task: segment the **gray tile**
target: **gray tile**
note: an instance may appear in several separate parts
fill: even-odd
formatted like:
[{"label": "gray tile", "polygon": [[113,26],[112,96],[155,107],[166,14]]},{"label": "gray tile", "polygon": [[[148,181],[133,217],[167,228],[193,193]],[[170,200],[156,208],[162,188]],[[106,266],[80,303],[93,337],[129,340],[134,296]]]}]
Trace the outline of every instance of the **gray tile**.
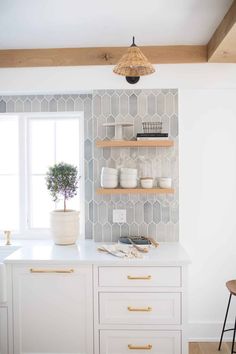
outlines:
[{"label": "gray tile", "polygon": [[117,94],[113,94],[111,97],[111,113],[115,118],[119,113],[119,96]]},{"label": "gray tile", "polygon": [[93,160],[90,160],[88,164],[88,177],[92,182],[93,180],[93,171],[94,173],[93,168]]},{"label": "gray tile", "polygon": [[159,202],[157,200],[153,205],[153,220],[155,223],[159,223],[161,220],[161,207]]},{"label": "gray tile", "polygon": [[120,236],[120,225],[118,224],[113,224],[112,227],[112,241],[114,242],[118,241],[118,240]]},{"label": "gray tile", "polygon": [[148,115],[153,116],[156,112],[156,97],[152,94],[151,94],[147,97],[148,101]]},{"label": "gray tile", "polygon": [[26,99],[24,103],[24,112],[31,112],[32,108],[31,101],[28,99]]},{"label": "gray tile", "polygon": [[102,113],[104,117],[106,117],[110,115],[111,111],[111,99],[109,95],[105,94],[102,98]]},{"label": "gray tile", "polygon": [[145,117],[147,113],[147,96],[146,96],[141,93],[138,97],[138,115],[141,117]]},{"label": "gray tile", "polygon": [[179,219],[179,209],[177,204],[175,205],[173,205],[170,210],[171,216],[171,220],[174,224],[178,223]]},{"label": "gray tile", "polygon": [[139,233],[138,224],[134,223],[129,226],[130,234],[131,236],[135,236],[139,235]]},{"label": "gray tile", "polygon": [[104,159],[108,160],[110,158],[111,154],[111,148],[103,148],[103,155]]},{"label": "gray tile", "polygon": [[146,223],[143,223],[139,224],[139,235],[142,236],[147,236],[147,231],[148,227]]},{"label": "gray tile", "polygon": [[152,222],[152,224],[151,222],[148,226],[148,236],[149,236],[155,239],[157,238],[156,231],[156,224]]},{"label": "gray tile", "polygon": [[127,221],[127,222],[129,225],[133,223],[134,221],[134,207],[129,207],[125,210],[127,210],[127,215],[126,213]]},{"label": "gray tile", "polygon": [[93,202],[93,221],[94,223],[98,222],[98,205],[94,200]]},{"label": "gray tile", "polygon": [[162,205],[161,207],[161,211],[162,221],[165,225],[166,224],[170,221],[170,207],[166,205],[167,206]]},{"label": "gray tile", "polygon": [[166,113],[169,117],[170,116],[174,113],[174,98],[172,93],[168,93],[166,96]]},{"label": "gray tile", "polygon": [[129,228],[128,224],[122,224],[121,227],[121,236],[129,236]]},{"label": "gray tile", "polygon": [[132,94],[129,98],[129,112],[132,117],[135,117],[137,114],[137,96],[134,94]]},{"label": "gray tile", "polygon": [[90,160],[92,157],[92,142],[88,139],[85,140],[84,148],[85,152],[84,150],[85,159],[87,160]]},{"label": "gray tile", "polygon": [[57,112],[57,101],[55,99],[51,99],[49,102],[49,111],[52,112]]},{"label": "gray tile", "polygon": [[93,231],[94,229],[93,236],[95,242],[99,242],[103,241],[102,229],[102,225],[99,223],[95,223],[93,226]]},{"label": "gray tile", "polygon": [[35,112],[40,112],[41,106],[41,105],[40,101],[36,98],[34,100],[33,98],[32,105],[32,111]]},{"label": "gray tile", "polygon": [[120,113],[122,116],[126,116],[128,113],[128,96],[124,93],[123,93],[120,98]]},{"label": "gray tile", "polygon": [[9,100],[7,103],[7,108],[6,106],[7,112],[15,112],[15,102],[13,100]]},{"label": "gray tile", "polygon": [[103,241],[106,242],[111,242],[112,240],[112,229],[110,224],[106,223],[103,227]]},{"label": "gray tile", "polygon": [[88,179],[85,183],[85,197],[87,201],[91,201],[92,200],[93,190],[93,186],[92,184]]},{"label": "gray tile", "polygon": [[165,98],[163,94],[164,93],[160,93],[157,97],[156,101],[157,107],[157,112],[160,116],[164,114],[165,110]]},{"label": "gray tile", "polygon": [[92,239],[93,237],[93,226],[91,222],[89,221],[88,220],[85,224],[85,235],[86,239]]},{"label": "gray tile", "polygon": [[58,111],[66,111],[66,103],[64,99],[65,98],[60,98],[58,101]]},{"label": "gray tile", "polygon": [[69,111],[74,111],[74,108],[75,104],[73,99],[72,98],[68,98],[66,101],[66,110]]},{"label": "gray tile", "polygon": [[89,220],[92,222],[94,222],[94,207],[93,203],[95,202],[91,201],[89,203]]},{"label": "gray tile", "polygon": [[17,99],[15,105],[15,111],[18,112],[23,112],[24,110],[23,105],[23,101],[19,99]]},{"label": "gray tile", "polygon": [[170,119],[170,132],[172,137],[177,137],[178,135],[178,119],[176,115],[173,115]]},{"label": "gray tile", "polygon": [[90,98],[89,97],[85,97],[87,98],[84,101],[84,116],[85,120],[89,120],[87,119],[91,118],[92,114],[92,103]]},{"label": "gray tile", "polygon": [[137,224],[142,223],[144,219],[143,218],[143,203],[139,202],[138,201],[135,205],[135,220]]},{"label": "gray tile", "polygon": [[162,223],[158,223],[156,226],[157,231],[156,235],[157,233],[157,238],[156,236],[157,241],[161,242],[165,242],[166,240],[166,227],[164,226],[167,226]]},{"label": "gray tile", "polygon": [[153,215],[152,208],[151,204],[148,201],[144,203],[144,219],[145,223],[151,223],[152,219],[152,213]]},{"label": "gray tile", "polygon": [[107,206],[105,202],[101,202],[98,206],[98,217],[99,221],[101,224],[105,224],[106,223],[108,219],[107,210]]},{"label": "gray tile", "polygon": [[6,111],[6,102],[2,100],[0,102],[0,111],[1,113],[5,113]]}]

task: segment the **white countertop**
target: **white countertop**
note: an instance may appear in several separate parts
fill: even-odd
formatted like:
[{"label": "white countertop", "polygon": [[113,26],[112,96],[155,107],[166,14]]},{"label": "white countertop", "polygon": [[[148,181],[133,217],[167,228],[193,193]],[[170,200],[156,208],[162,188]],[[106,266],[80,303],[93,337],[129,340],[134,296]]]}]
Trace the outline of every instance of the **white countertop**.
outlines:
[{"label": "white countertop", "polygon": [[59,246],[54,244],[53,241],[47,240],[40,241],[40,240],[21,240],[13,242],[13,247],[19,246],[20,248],[7,257],[4,262],[5,264],[36,263],[46,264],[52,262],[56,264],[67,264],[71,263],[86,264],[113,265],[132,265],[182,265],[190,263],[190,259],[180,243],[160,243],[160,245],[157,249],[151,248],[149,253],[144,255],[142,259],[123,259],[119,258],[99,252],[96,248],[105,243],[97,243],[91,240],[82,241],[70,246]]}]

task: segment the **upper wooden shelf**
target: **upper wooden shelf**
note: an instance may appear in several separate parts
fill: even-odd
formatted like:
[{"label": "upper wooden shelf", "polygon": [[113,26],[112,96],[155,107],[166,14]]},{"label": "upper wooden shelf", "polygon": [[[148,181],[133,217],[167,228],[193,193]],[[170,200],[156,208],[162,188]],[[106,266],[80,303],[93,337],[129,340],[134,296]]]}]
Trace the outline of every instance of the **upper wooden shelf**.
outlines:
[{"label": "upper wooden shelf", "polygon": [[174,145],[174,141],[172,140],[165,139],[161,140],[162,139],[158,140],[141,140],[137,141],[129,140],[100,140],[96,141],[96,146],[99,147],[147,147],[169,147]]}]

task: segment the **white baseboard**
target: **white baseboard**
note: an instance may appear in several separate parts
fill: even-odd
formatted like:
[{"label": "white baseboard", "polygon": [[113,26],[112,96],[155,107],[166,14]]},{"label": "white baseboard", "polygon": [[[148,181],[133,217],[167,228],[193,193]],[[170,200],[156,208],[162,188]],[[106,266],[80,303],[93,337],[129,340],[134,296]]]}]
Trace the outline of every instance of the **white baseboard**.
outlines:
[{"label": "white baseboard", "polygon": [[[190,342],[219,342],[223,324],[222,322],[198,322],[196,323],[189,323],[188,328],[188,337]],[[232,332],[226,332],[223,337],[223,341],[231,341],[232,339]],[[226,329],[231,328],[233,328],[234,324],[235,323],[229,322],[226,327]]]}]

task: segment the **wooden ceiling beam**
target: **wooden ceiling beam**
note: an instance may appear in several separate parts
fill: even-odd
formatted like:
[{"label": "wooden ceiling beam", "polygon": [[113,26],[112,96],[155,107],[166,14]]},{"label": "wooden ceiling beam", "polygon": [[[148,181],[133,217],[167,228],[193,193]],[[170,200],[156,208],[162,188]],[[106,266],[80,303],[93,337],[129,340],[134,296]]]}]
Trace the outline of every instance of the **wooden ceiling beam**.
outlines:
[{"label": "wooden ceiling beam", "polygon": [[[25,67],[39,67],[62,66],[76,66],[99,65],[115,65],[127,49],[126,47],[97,47],[93,48],[66,48],[44,49],[34,49],[0,50],[0,68]],[[148,46],[140,47],[152,64],[169,64],[192,63],[200,63],[207,62],[207,46],[180,45],[178,46]]]},{"label": "wooden ceiling beam", "polygon": [[208,44],[208,61],[218,63],[236,63],[236,0],[234,0],[230,8],[224,17],[222,21],[214,33]]}]

